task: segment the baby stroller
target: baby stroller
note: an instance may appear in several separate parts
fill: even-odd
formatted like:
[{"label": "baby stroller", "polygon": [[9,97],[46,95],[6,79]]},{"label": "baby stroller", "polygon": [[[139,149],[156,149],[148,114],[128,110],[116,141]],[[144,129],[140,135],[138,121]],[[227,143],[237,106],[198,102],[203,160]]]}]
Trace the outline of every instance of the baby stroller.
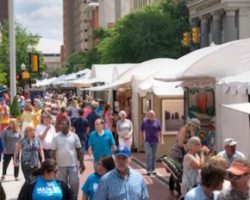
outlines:
[{"label": "baby stroller", "polygon": [[181,195],[181,191],[180,191],[183,171],[182,164],[177,161],[173,159],[169,156],[168,155],[164,155],[160,157],[160,159],[163,164],[166,168],[168,172],[172,175],[176,186],[175,189],[180,197]]}]

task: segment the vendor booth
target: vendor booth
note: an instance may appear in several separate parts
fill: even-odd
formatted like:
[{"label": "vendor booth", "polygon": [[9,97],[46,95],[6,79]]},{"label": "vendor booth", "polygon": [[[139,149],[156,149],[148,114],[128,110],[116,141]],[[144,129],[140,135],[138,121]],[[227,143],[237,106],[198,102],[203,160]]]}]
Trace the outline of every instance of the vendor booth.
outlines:
[{"label": "vendor booth", "polygon": [[[250,39],[243,39],[216,46],[209,47],[198,50],[184,56],[177,60],[178,65],[187,66],[187,67],[183,72],[178,75],[177,80],[183,80],[183,86],[188,93],[189,102],[185,100],[185,104],[188,104],[186,112],[190,117],[194,116],[208,118],[207,129],[215,127],[215,142],[214,147],[219,151],[223,149],[223,141],[225,138],[232,137],[236,139],[239,143],[237,148],[245,154],[249,158],[250,149],[248,142],[250,138],[249,123],[249,115],[245,113],[240,113],[224,107],[224,104],[240,103],[249,102],[248,87],[245,83],[241,82],[243,74],[250,70],[250,53],[249,49],[250,45]],[[236,76],[239,82],[234,82],[228,78],[226,83],[219,80],[228,76]],[[158,79],[169,81],[169,78],[163,75]],[[214,112],[210,102],[214,102],[215,106],[215,116],[213,117]],[[192,101],[195,99],[197,106],[192,108]],[[200,112],[195,114],[195,109]],[[243,73],[240,78],[239,73]],[[214,96],[214,101],[212,101],[212,96]],[[232,83],[228,85],[229,81]]]}]

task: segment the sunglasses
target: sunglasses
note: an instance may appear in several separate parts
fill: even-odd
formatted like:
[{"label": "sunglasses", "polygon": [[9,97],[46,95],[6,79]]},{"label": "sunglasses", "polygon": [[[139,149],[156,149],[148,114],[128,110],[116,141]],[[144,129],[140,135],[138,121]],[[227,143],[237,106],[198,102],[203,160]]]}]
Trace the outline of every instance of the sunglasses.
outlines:
[{"label": "sunglasses", "polygon": [[50,172],[52,172],[57,173],[58,171],[58,169],[53,169],[55,170],[50,170]]},{"label": "sunglasses", "polygon": [[244,176],[248,175],[246,173],[241,175],[236,175],[229,173],[226,175],[226,179],[233,180],[238,180]]}]

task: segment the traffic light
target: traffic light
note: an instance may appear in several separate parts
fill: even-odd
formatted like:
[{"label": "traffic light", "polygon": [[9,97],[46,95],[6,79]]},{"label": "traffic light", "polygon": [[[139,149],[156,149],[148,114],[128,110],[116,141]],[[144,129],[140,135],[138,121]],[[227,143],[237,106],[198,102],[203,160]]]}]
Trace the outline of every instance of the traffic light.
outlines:
[{"label": "traffic light", "polygon": [[31,72],[39,72],[39,54],[31,54]]},{"label": "traffic light", "polygon": [[189,32],[184,32],[183,35],[183,45],[184,47],[188,47],[189,45]]},{"label": "traffic light", "polygon": [[192,27],[192,43],[194,44],[198,44],[200,42],[199,37],[199,28],[197,27]]}]

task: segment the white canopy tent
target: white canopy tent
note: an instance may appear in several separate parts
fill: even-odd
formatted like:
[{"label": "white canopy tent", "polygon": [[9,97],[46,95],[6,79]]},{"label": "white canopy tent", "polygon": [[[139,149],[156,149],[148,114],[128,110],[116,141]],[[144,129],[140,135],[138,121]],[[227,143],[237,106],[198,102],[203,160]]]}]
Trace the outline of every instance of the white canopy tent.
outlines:
[{"label": "white canopy tent", "polygon": [[[222,78],[226,76],[236,75],[250,70],[250,53],[249,49],[250,45],[250,38],[244,39],[231,42],[216,46],[208,47],[207,50],[213,50],[209,52],[204,51],[205,54],[197,60],[193,61],[191,65],[184,72],[180,74],[179,78],[184,79],[196,77],[205,77]],[[202,52],[202,48],[201,50],[197,50],[198,52]],[[183,59],[179,59],[178,61],[183,61]],[[185,64],[185,62],[182,63]]]},{"label": "white canopy tent", "polygon": [[172,77],[177,74],[176,73],[176,68],[174,67],[176,62],[176,60],[175,59],[161,58],[156,58],[158,59],[154,59],[137,64],[127,70],[119,76],[118,80],[104,86],[89,88],[89,90],[96,91],[106,90],[111,89],[115,89],[122,86],[130,86],[133,79],[133,76],[137,76],[140,75],[140,79],[146,79],[157,73],[162,73],[166,74],[166,76]]},{"label": "white canopy tent", "polygon": [[231,109],[231,110],[240,112],[248,114],[250,114],[250,103],[238,103],[234,104],[222,104],[221,106],[225,108]]},{"label": "white canopy tent", "polygon": [[224,139],[231,137],[238,141],[239,144],[237,148],[241,151],[250,159],[250,149],[249,145],[250,137],[250,126],[249,122],[250,106],[249,102],[250,84],[250,71],[248,71],[237,75],[224,78],[218,81],[215,91],[216,93],[216,128],[218,133],[222,133],[216,139],[221,147]]},{"label": "white canopy tent", "polygon": [[35,86],[38,87],[45,87],[49,85],[58,78],[54,77],[52,78],[41,80],[37,80]]},{"label": "white canopy tent", "polygon": [[183,96],[184,92],[182,88],[177,86],[180,86],[181,82],[167,82],[156,80],[153,77],[149,78],[145,79],[147,80],[141,81],[139,84],[133,85],[133,90],[141,96],[146,96],[148,92],[149,93],[152,93],[156,95],[157,96],[166,97]]},{"label": "white canopy tent", "polygon": [[[117,74],[122,73],[123,71],[128,69],[132,67],[135,64],[105,64],[101,65],[97,64],[99,65],[93,65],[92,68],[90,76],[88,79],[81,80],[77,81],[78,80],[74,81],[75,86],[80,87],[88,87],[92,85],[94,83],[98,83],[98,82],[106,84],[108,84],[112,82],[114,78],[114,76],[117,76]],[[100,89],[99,91],[101,91]],[[115,75],[114,74],[115,72]]]},{"label": "white canopy tent", "polygon": [[51,84],[55,85],[72,86],[72,81],[79,79],[84,79],[89,77],[90,76],[90,72],[92,72],[88,69],[85,69],[78,72],[74,73],[73,73],[66,75],[61,76],[56,79],[58,80],[56,80]]}]

